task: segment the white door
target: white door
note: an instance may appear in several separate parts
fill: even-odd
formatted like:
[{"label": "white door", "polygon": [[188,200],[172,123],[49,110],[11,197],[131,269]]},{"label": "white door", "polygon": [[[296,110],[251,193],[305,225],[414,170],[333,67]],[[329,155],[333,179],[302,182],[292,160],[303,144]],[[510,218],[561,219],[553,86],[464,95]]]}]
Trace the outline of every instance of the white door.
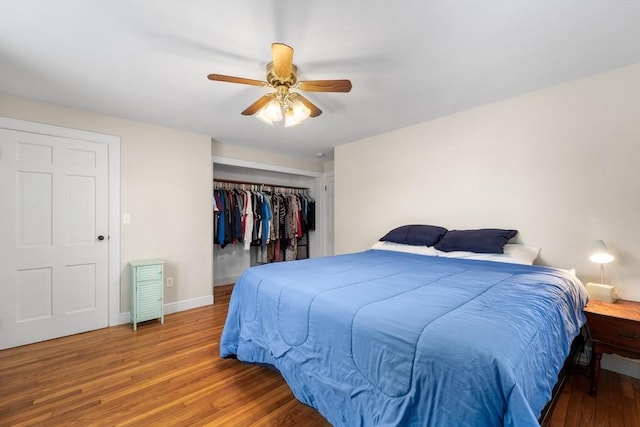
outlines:
[{"label": "white door", "polygon": [[106,144],[12,130],[0,129],[0,348],[6,348],[96,329],[108,326],[109,320],[108,249],[108,148]]}]

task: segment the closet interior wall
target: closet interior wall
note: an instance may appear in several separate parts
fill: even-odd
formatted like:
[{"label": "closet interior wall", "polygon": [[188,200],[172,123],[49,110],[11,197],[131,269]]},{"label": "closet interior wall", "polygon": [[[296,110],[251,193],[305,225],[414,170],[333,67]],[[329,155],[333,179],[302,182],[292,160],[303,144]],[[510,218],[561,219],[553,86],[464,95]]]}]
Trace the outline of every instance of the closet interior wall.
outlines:
[{"label": "closet interior wall", "polygon": [[[290,187],[308,188],[310,196],[316,199],[316,223],[319,223],[318,215],[322,212],[318,205],[317,189],[318,185],[316,178],[286,173],[219,164],[213,164],[213,171],[214,181],[219,180],[239,181],[256,183],[260,183]],[[245,269],[252,265],[252,250],[246,251],[242,243],[227,245],[223,248],[213,243],[213,282],[214,286],[224,285],[234,283]],[[314,257],[322,255],[321,240],[317,231],[320,227],[316,226],[316,231],[309,231],[307,235],[309,256]]]}]

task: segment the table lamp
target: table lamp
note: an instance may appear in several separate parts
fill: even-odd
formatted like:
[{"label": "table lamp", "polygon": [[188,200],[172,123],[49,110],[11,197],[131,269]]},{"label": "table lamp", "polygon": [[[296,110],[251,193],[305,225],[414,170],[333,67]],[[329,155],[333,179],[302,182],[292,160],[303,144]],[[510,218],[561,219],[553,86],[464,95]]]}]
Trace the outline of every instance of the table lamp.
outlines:
[{"label": "table lamp", "polygon": [[600,264],[600,283],[604,285],[604,264],[612,262],[615,258],[609,251],[603,240],[594,240],[592,243],[592,249],[590,259],[592,262]]}]

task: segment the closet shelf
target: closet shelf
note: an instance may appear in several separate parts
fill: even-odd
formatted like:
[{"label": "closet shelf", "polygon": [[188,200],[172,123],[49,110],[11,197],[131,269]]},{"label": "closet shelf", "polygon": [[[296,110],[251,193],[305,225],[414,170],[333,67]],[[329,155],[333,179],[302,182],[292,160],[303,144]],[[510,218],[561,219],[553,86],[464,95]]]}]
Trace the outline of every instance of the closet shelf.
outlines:
[{"label": "closet shelf", "polygon": [[[303,192],[308,193],[311,189],[307,187],[300,187],[265,183],[233,180],[221,179],[214,179],[213,182],[215,188],[237,188],[238,185],[242,186],[241,189],[245,190],[249,190],[270,191],[275,192],[281,189],[291,190],[293,192]],[[247,189],[243,186],[249,186]]]}]

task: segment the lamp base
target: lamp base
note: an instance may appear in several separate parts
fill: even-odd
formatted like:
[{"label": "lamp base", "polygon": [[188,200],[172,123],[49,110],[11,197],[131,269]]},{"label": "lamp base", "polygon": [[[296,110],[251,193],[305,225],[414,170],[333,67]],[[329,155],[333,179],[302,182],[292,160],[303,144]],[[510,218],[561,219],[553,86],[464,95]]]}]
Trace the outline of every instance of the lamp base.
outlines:
[{"label": "lamp base", "polygon": [[617,302],[618,296],[615,286],[598,283],[587,283],[586,288],[590,299],[611,303]]}]

